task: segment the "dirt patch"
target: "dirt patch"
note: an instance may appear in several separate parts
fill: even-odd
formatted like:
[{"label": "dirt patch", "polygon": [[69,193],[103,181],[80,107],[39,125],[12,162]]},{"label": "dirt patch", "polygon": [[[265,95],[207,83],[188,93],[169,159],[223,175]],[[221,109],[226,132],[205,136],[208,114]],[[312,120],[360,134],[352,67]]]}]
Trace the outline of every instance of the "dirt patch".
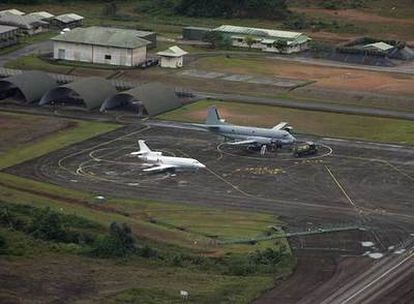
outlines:
[{"label": "dirt patch", "polygon": [[317,87],[345,91],[358,91],[373,92],[387,94],[397,94],[414,95],[413,76],[409,75],[397,76],[399,74],[334,67],[323,66],[296,62],[288,62],[275,59],[271,60],[267,59],[256,59],[252,60],[248,59],[209,58],[205,58],[193,63],[198,68],[231,73],[243,73],[248,74],[253,73],[271,75],[274,77],[283,77],[302,80],[306,79],[316,82],[306,87]]}]

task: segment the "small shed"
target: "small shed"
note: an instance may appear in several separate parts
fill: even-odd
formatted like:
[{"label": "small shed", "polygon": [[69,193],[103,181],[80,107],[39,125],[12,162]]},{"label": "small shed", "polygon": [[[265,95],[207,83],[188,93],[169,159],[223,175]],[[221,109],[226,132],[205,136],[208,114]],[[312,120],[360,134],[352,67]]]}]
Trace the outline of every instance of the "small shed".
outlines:
[{"label": "small shed", "polygon": [[173,46],[164,51],[158,52],[157,55],[161,57],[161,61],[160,66],[164,68],[179,68],[183,66],[183,57],[189,53],[185,51],[177,46]]},{"label": "small shed", "polygon": [[39,11],[37,12],[32,12],[26,15],[27,16],[35,17],[36,18],[43,21],[47,21],[47,22],[52,20],[55,16],[52,14],[46,11]]},{"label": "small shed", "polygon": [[73,28],[82,26],[83,21],[84,17],[74,13],[67,13],[69,14],[64,14],[53,17],[52,24],[61,29],[66,28]]}]

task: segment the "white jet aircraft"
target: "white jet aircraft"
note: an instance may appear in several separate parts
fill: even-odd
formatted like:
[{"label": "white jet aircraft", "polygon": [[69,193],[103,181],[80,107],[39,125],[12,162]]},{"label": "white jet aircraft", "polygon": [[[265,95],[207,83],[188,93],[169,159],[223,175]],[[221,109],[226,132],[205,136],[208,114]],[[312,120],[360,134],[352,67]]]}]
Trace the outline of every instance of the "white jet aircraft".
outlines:
[{"label": "white jet aircraft", "polygon": [[140,148],[140,151],[130,153],[130,155],[137,156],[146,163],[153,165],[149,168],[143,169],[143,171],[148,172],[179,171],[196,171],[199,169],[207,167],[201,163],[197,160],[192,158],[188,158],[168,156],[163,156],[161,152],[152,151],[146,144],[144,140],[138,140],[138,144]]}]

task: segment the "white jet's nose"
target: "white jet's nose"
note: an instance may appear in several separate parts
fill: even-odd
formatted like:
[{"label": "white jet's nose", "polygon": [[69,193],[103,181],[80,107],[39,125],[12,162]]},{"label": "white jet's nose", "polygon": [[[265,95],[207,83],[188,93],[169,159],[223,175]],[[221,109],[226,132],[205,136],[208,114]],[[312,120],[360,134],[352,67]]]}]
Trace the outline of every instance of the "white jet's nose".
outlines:
[{"label": "white jet's nose", "polygon": [[205,168],[207,167],[203,164],[199,162],[197,165],[198,168]]}]

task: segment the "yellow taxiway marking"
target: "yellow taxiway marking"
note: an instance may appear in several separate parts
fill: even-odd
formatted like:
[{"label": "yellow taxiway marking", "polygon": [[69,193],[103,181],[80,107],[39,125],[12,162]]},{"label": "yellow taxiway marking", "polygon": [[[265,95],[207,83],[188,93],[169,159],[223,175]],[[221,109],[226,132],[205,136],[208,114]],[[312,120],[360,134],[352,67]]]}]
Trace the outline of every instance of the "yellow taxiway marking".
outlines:
[{"label": "yellow taxiway marking", "polygon": [[349,196],[346,192],[342,185],[339,182],[330,169],[325,165],[325,167],[331,177],[335,183],[344,195],[349,202],[354,208],[359,208],[356,205]]}]

